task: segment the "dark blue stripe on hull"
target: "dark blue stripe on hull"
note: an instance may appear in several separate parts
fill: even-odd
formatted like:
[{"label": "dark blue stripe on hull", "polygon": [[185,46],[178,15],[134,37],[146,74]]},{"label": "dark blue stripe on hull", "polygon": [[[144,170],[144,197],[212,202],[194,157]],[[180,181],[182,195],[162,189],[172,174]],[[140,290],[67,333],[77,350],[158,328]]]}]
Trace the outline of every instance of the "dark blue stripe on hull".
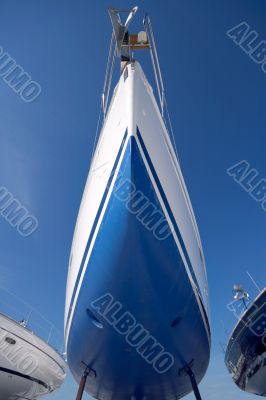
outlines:
[{"label": "dark blue stripe on hull", "polygon": [[[132,197],[132,186],[122,186],[126,179],[134,184],[137,191],[141,191],[152,204],[162,213],[161,207],[140,155],[135,138],[131,137],[129,141],[119,173],[120,178],[110,198],[90,259],[82,285],[71,325],[68,343],[68,363],[78,382],[84,369],[84,363],[89,365],[96,371],[97,377],[87,380],[86,390],[97,398],[125,400],[131,396],[138,398],[145,396],[154,399],[173,399],[183,396],[191,390],[188,378],[179,374],[179,369],[194,359],[194,373],[198,381],[204,376],[209,360],[209,341],[202,316],[182,259],[172,235],[167,236],[165,240],[157,240],[153,230],[145,227],[139,213],[131,213],[122,198]],[[159,373],[154,368],[153,362],[149,363],[139,353],[126,340],[126,336],[117,332],[114,322],[120,317],[118,312],[112,325],[96,310],[92,307],[91,302],[106,293],[111,293],[113,299],[121,304],[120,314],[129,311],[137,323],[141,324],[174,359],[174,364],[164,373]]]},{"label": "dark blue stripe on hull", "polygon": [[200,288],[195,274],[189,257],[186,248],[181,234],[176,222],[165,194],[157,174],[151,160],[148,152],[142,138],[138,128],[137,129],[137,136],[140,142],[141,147],[145,155],[147,161],[152,173],[152,175],[155,180],[156,184],[158,188],[164,204],[167,210],[167,212],[174,227],[174,230],[177,235],[180,244],[187,263],[194,282],[198,290],[200,296]]},{"label": "dark blue stripe on hull", "polygon": [[75,284],[71,298],[70,305],[67,318],[66,328],[66,332],[67,332],[71,313],[74,301],[79,283],[82,271],[84,267],[85,262],[90,246],[95,230],[97,225],[106,199],[109,192],[109,189],[112,184],[113,178],[114,180],[114,175],[125,144],[128,131],[126,130],[113,167],[102,199],[93,224],[84,253]]},{"label": "dark blue stripe on hull", "polygon": [[49,386],[49,385],[44,382],[43,381],[26,374],[24,374],[18,371],[5,368],[0,366],[0,372],[3,372],[9,375],[11,375],[19,377],[24,379],[38,384],[39,385],[44,387],[48,391],[52,391],[52,390]]}]

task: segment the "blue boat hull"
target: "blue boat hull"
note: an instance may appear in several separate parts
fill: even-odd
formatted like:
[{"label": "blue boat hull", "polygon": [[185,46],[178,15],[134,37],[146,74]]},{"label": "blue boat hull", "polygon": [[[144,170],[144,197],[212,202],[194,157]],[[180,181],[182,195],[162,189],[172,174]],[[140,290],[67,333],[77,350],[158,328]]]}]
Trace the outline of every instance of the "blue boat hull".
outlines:
[{"label": "blue boat hull", "polygon": [[[78,383],[87,365],[96,372],[96,376],[89,376],[85,388],[91,395],[100,399],[160,399],[178,399],[192,391],[189,377],[181,371],[186,365],[190,365],[198,382],[203,378],[209,362],[210,349],[208,319],[200,298],[199,289],[194,289],[169,226],[165,224],[158,229],[160,221],[147,214],[147,206],[141,213],[141,202],[145,196],[159,215],[164,216],[155,188],[147,172],[136,139],[132,135],[128,141],[121,166],[117,177],[82,281],[69,332],[67,347],[68,364]],[[111,186],[109,181],[106,190],[107,194]]]}]

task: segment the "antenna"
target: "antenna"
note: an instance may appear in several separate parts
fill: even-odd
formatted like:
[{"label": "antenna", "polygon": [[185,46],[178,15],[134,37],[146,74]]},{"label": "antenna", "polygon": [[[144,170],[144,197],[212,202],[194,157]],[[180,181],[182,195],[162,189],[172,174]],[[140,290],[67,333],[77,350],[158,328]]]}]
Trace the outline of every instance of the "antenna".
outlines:
[{"label": "antenna", "polygon": [[246,310],[247,308],[247,302],[249,302],[249,297],[250,297],[248,293],[243,289],[242,285],[238,284],[235,284],[233,288],[233,292],[234,296],[233,298],[235,302],[240,302],[242,301],[245,308]]},{"label": "antenna", "polygon": [[248,271],[246,271],[247,274],[256,288],[259,292],[260,294],[261,290],[254,279]]}]

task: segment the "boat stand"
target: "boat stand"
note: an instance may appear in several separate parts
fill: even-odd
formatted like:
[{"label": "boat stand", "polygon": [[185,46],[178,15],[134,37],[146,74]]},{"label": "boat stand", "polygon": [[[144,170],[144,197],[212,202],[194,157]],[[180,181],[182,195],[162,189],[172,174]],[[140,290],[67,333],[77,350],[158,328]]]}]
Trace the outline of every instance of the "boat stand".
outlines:
[{"label": "boat stand", "polygon": [[84,391],[87,379],[88,376],[92,376],[96,377],[96,373],[92,368],[88,367],[86,367],[83,373],[79,386],[78,392],[76,398],[76,400],[81,400],[83,396]]},{"label": "boat stand", "polygon": [[191,367],[193,364],[193,360],[191,363],[187,365],[179,371],[179,374],[182,375],[184,374],[188,376],[190,380],[191,384],[195,397],[196,400],[202,400],[202,398],[200,394],[197,382],[194,374]]},{"label": "boat stand", "polygon": [[[191,384],[195,397],[196,400],[202,400],[197,383],[195,377],[195,376],[190,366],[194,363],[192,361],[191,363],[187,365],[179,371],[179,374],[182,375],[184,374],[188,376],[190,380]],[[82,400],[83,395],[86,383],[88,376],[91,376],[96,377],[96,373],[92,368],[88,367],[86,367],[81,378],[78,391],[76,398],[76,400]]]}]

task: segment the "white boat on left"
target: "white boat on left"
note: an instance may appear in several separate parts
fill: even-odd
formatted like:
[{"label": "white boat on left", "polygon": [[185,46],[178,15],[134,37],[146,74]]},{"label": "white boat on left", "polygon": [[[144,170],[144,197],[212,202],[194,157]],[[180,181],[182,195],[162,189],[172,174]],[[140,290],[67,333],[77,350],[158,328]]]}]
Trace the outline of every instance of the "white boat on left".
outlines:
[{"label": "white boat on left", "polygon": [[51,393],[60,387],[65,379],[67,367],[65,360],[60,353],[47,342],[28,329],[26,320],[21,320],[19,323],[0,312],[0,400],[33,400],[45,395]]}]

